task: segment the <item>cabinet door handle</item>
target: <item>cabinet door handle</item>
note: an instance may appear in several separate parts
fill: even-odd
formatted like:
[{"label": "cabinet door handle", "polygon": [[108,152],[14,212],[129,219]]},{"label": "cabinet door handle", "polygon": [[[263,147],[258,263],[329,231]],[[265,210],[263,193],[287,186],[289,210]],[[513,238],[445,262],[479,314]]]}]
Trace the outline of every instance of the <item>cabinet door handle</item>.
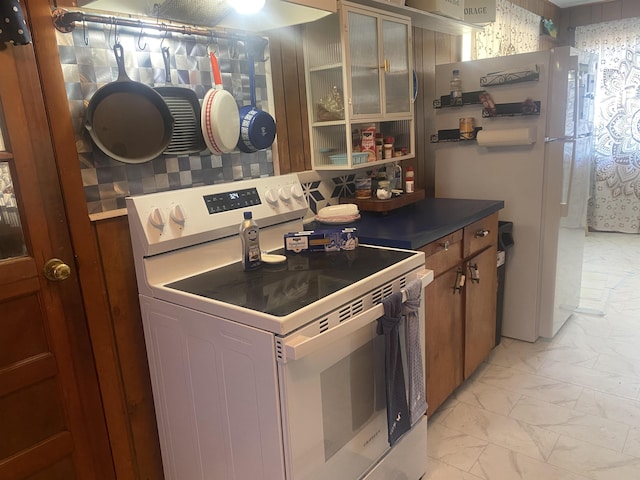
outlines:
[{"label": "cabinet door handle", "polygon": [[476,237],[474,238],[482,238],[488,236],[490,232],[488,229],[481,229],[476,232],[474,236]]},{"label": "cabinet door handle", "polygon": [[383,63],[384,64],[380,66],[380,69],[383,69],[385,73],[389,73],[390,71],[390,62],[388,59],[384,59]]},{"label": "cabinet door handle", "polygon": [[468,264],[469,274],[470,272],[470,278],[472,283],[480,283],[480,275],[479,268],[477,264]]},{"label": "cabinet door handle", "polygon": [[447,239],[446,241],[440,244],[446,252],[447,251],[448,251],[450,244],[450,243]]},{"label": "cabinet door handle", "polygon": [[453,291],[454,295],[456,292],[460,295],[465,284],[466,278],[465,274],[461,270],[457,270],[456,275],[456,279],[453,287]]}]

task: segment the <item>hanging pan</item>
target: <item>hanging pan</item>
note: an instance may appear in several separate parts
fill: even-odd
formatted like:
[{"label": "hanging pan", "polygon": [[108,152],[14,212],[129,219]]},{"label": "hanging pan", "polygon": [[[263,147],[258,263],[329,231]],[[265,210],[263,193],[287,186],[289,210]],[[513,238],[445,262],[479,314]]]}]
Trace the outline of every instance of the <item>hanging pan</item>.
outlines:
[{"label": "hanging pan", "polygon": [[235,149],[238,140],[240,125],[238,107],[234,98],[230,93],[223,89],[222,80],[217,59],[214,53],[210,51],[210,57],[215,86],[207,92],[203,101],[201,113],[202,130],[205,142],[210,151],[215,154],[229,153]]},{"label": "hanging pan", "polygon": [[175,86],[171,84],[170,56],[168,47],[162,47],[162,53],[165,67],[166,85],[154,88],[164,99],[174,119],[173,132],[171,139],[164,153],[176,155],[196,153],[203,151],[206,147],[202,134],[200,118],[200,104],[196,93],[188,87]]},{"label": "hanging pan", "polygon": [[87,110],[86,127],[96,145],[108,156],[125,163],[143,163],[161,155],[169,144],[172,136],[174,120],[167,105],[161,95],[148,86],[130,79],[126,73],[122,46],[117,42],[113,48],[118,68],[118,79],[102,87],[91,97]]},{"label": "hanging pan", "polygon": [[241,107],[239,111],[240,125],[240,134],[237,145],[238,149],[246,153],[251,153],[266,149],[271,146],[275,138],[276,132],[276,125],[272,116],[268,113],[257,108],[256,103],[255,72],[253,55],[249,54],[248,58],[251,101],[251,105]]}]

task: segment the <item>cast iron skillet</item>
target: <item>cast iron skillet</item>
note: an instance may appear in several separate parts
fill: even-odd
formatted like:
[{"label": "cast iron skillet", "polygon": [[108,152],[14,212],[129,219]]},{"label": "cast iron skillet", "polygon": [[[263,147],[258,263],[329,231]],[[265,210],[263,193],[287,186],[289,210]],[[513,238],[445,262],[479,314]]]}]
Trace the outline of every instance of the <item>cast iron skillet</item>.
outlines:
[{"label": "cast iron skillet", "polygon": [[130,79],[126,74],[122,47],[118,42],[113,48],[118,68],[118,79],[100,88],[91,98],[87,110],[86,127],[96,145],[109,157],[125,163],[141,163],[146,162],[162,154],[171,140],[174,120],[167,105],[161,95],[148,86]]},{"label": "cast iron skillet", "polygon": [[172,86],[171,80],[169,47],[162,47],[162,53],[165,67],[166,85],[154,88],[164,99],[174,119],[173,132],[171,140],[164,153],[176,155],[202,152],[206,147],[201,128],[201,108],[196,92],[187,87]]}]

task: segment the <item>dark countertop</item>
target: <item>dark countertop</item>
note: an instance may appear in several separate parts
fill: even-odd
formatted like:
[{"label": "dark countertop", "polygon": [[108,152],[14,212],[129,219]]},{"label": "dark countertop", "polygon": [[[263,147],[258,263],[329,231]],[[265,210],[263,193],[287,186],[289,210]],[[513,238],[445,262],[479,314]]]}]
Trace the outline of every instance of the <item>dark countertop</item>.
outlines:
[{"label": "dark countertop", "polygon": [[449,199],[441,198],[426,198],[416,203],[384,214],[373,212],[361,212],[361,219],[346,226],[352,226],[357,227],[359,243],[401,248],[414,250],[496,212],[504,207],[504,202],[495,200]]}]

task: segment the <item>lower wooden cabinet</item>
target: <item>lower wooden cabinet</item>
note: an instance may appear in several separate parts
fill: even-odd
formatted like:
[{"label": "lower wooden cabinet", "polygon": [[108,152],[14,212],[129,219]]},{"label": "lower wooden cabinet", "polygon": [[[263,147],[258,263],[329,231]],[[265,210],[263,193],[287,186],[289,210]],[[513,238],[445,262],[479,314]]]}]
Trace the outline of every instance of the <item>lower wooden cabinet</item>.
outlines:
[{"label": "lower wooden cabinet", "polygon": [[464,304],[462,295],[453,293],[453,286],[456,280],[458,269],[453,268],[438,276],[425,290],[426,319],[425,323],[426,337],[425,347],[426,367],[426,394],[429,415],[439,407],[463,380],[463,367],[462,360],[464,353],[464,344],[463,340],[464,330]]},{"label": "lower wooden cabinet", "polygon": [[425,288],[425,320],[426,394],[429,415],[434,413],[437,409],[465,379],[469,377],[486,358],[495,345],[497,282],[497,241],[498,217],[496,213],[420,248],[426,255],[425,266],[434,271],[434,281]]},{"label": "lower wooden cabinet", "polygon": [[[465,340],[464,355],[464,379],[468,378],[486,358],[495,345],[497,282],[497,253],[495,244],[473,257],[466,262],[467,276],[465,307],[465,331],[464,336]],[[475,270],[478,276],[476,281],[471,274],[471,270]]]}]

